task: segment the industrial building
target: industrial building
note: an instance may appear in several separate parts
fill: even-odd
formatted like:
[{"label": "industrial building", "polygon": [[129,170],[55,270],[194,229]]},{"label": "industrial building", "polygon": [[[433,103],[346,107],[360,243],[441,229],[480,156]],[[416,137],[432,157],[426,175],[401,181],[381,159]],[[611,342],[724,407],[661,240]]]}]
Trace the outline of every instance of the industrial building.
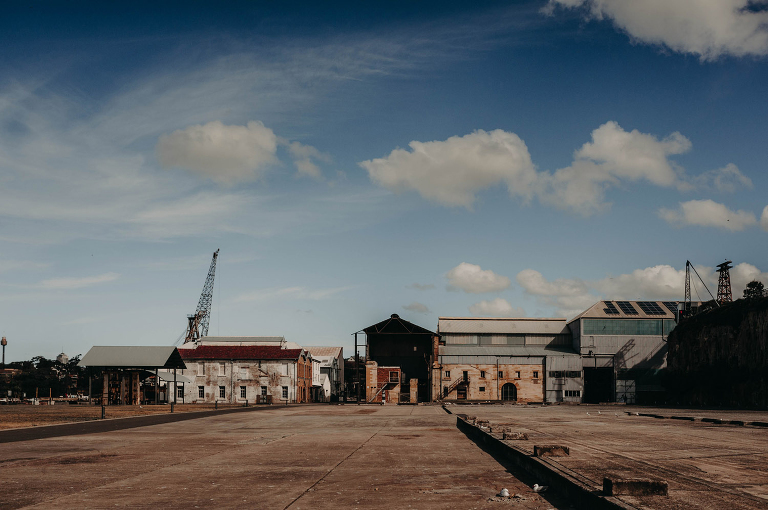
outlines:
[{"label": "industrial building", "polygon": [[440,317],[438,323],[439,338],[436,362],[433,367],[433,393],[437,400],[498,400],[528,403],[535,402],[580,401],[582,386],[580,356],[573,350],[571,335],[564,318],[494,318]]},{"label": "industrial building", "polygon": [[675,318],[678,306],[677,301],[600,301],[572,319],[567,323],[573,337],[573,348],[580,356],[583,369],[584,385],[583,402],[592,403],[616,401],[630,403],[653,402],[663,389],[659,380],[659,371],[666,367],[667,337],[676,325]]},{"label": "industrial building", "polygon": [[313,359],[319,361],[319,383],[322,390],[323,399],[316,401],[339,401],[342,397],[344,378],[344,368],[343,347],[315,346],[308,346],[306,347]]},{"label": "industrial building", "polygon": [[211,403],[216,402],[243,403],[247,402],[268,403],[288,402],[295,403],[309,402],[311,398],[312,378],[312,359],[304,349],[284,349],[276,345],[208,345],[204,343],[193,347],[180,348],[179,352],[187,367],[183,374],[194,381],[187,387],[184,398],[187,403]]}]

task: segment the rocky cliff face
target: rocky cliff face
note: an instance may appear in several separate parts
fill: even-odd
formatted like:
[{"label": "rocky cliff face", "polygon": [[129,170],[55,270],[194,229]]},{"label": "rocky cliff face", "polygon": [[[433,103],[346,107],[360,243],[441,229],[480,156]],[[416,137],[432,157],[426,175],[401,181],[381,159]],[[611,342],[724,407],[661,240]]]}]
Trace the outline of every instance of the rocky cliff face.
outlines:
[{"label": "rocky cliff face", "polygon": [[672,401],[683,404],[756,408],[768,408],[768,298],[749,300],[740,300],[683,321],[670,335],[668,341],[669,352],[667,360],[669,369],[667,388]]}]

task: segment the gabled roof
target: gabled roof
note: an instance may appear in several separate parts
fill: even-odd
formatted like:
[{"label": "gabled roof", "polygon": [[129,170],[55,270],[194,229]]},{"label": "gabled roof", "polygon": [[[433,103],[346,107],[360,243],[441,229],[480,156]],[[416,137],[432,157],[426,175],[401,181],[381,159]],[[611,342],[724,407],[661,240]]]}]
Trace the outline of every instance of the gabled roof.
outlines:
[{"label": "gabled roof", "polygon": [[363,330],[367,335],[374,334],[424,334],[435,335],[435,333],[403,319],[396,314],[392,314],[390,318],[368,327]]},{"label": "gabled roof", "polygon": [[205,359],[206,360],[253,360],[276,359],[296,360],[306,352],[302,349],[282,349],[278,346],[249,345],[243,346],[211,345],[200,345],[193,349],[183,349],[179,351],[184,359],[189,360]]},{"label": "gabled roof", "polygon": [[78,366],[146,369],[167,368],[186,368],[179,351],[174,346],[93,346],[80,361]]},{"label": "gabled roof", "polygon": [[316,346],[304,346],[310,352],[313,357],[339,357],[342,352],[342,347]]},{"label": "gabled roof", "polygon": [[[666,305],[666,303],[674,304],[676,308],[678,301],[673,300],[667,301],[643,301],[601,300],[569,321],[569,324],[579,319],[586,318],[629,319],[675,319],[675,314]],[[655,304],[656,313],[650,314],[646,312],[648,305],[640,306],[640,303]],[[629,307],[623,309],[618,303],[629,303]],[[636,313],[631,313],[633,309]],[[626,313],[628,309],[630,313]]]},{"label": "gabled roof", "polygon": [[200,338],[200,343],[232,343],[271,344],[280,343],[285,341],[285,337],[281,336],[207,336]]}]

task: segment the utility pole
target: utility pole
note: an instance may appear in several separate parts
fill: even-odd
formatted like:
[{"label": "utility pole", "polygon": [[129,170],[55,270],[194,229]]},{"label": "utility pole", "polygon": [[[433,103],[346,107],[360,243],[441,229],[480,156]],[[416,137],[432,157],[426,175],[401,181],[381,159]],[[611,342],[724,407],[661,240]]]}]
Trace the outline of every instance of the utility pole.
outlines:
[{"label": "utility pole", "polygon": [[7,343],[6,337],[2,337],[2,340],[0,341],[0,345],[2,345],[2,368],[5,368],[5,350]]}]

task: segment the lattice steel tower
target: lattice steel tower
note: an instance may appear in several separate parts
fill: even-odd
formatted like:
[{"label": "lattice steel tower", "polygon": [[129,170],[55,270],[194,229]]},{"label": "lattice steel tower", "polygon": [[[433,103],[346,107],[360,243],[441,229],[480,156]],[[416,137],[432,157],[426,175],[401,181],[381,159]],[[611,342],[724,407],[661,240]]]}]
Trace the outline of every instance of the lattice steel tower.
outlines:
[{"label": "lattice steel tower", "polygon": [[185,343],[194,341],[202,337],[207,336],[209,327],[216,265],[219,250],[217,249],[213,254],[212,260],[206,280],[194,315],[188,315],[188,327],[185,339]]},{"label": "lattice steel tower", "polygon": [[727,261],[718,265],[719,280],[718,287],[717,297],[716,301],[720,304],[732,302],[732,298],[731,285],[729,271],[732,261]]}]

